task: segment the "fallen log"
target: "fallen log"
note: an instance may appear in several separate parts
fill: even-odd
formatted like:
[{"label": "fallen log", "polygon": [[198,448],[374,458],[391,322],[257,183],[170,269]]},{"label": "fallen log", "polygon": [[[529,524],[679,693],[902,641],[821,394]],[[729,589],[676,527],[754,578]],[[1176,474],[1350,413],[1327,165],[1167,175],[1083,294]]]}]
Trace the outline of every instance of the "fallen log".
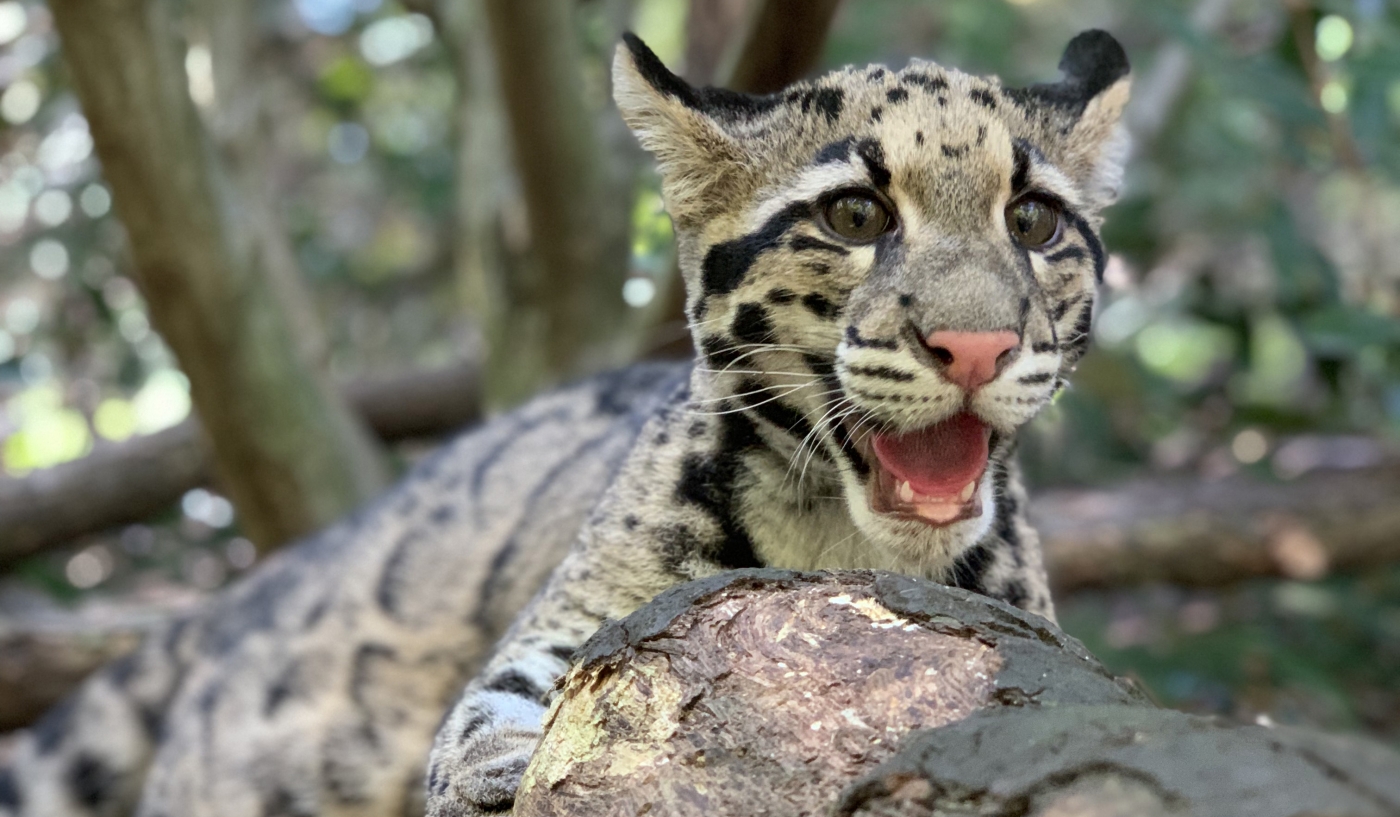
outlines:
[{"label": "fallen log", "polygon": [[632,616],[605,626],[580,652],[546,718],[546,733],[525,774],[514,812],[517,817],[660,814],[676,817],[766,814],[915,815],[1208,815],[1343,814],[1360,817],[1400,814],[1400,755],[1378,744],[1310,732],[1237,725],[1157,709],[1129,683],[1112,677],[1079,643],[1046,621],[974,594],[910,578],[864,571],[818,574],[751,569],[717,576],[668,591]]},{"label": "fallen log", "polygon": [[[119,525],[143,521],[171,506],[186,491],[210,482],[213,464],[197,421],[191,419],[165,431],[99,447],[82,459],[34,472],[22,478],[0,478],[0,568],[45,549],[65,544],[77,537]],[[343,389],[347,399],[380,438],[388,442],[447,433],[477,420],[479,408],[475,365],[463,363],[360,381]]]}]

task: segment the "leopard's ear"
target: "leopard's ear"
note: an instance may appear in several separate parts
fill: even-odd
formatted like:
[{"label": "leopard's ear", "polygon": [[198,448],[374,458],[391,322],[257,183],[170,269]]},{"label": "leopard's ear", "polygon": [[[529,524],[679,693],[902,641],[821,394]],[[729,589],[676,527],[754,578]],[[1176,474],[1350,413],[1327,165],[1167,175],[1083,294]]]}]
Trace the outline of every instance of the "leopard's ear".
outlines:
[{"label": "leopard's ear", "polygon": [[753,164],[744,131],[746,126],[776,105],[776,97],[758,97],[715,88],[695,88],[667,69],[658,57],[636,36],[627,32],[617,48],[613,64],[614,99],[624,119],[644,147],[656,157],[663,179],[663,192],[673,219],[679,224],[703,220],[723,208],[731,188],[742,185]]},{"label": "leopard's ear", "polygon": [[1093,204],[1101,208],[1116,199],[1129,147],[1128,134],[1120,119],[1129,98],[1131,77],[1129,61],[1122,47],[1112,35],[1102,30],[1089,30],[1079,34],[1068,43],[1059,64],[1063,77],[1060,82],[1033,86],[1014,93],[1047,109],[1062,141],[1059,156],[1067,171],[1081,183]]}]

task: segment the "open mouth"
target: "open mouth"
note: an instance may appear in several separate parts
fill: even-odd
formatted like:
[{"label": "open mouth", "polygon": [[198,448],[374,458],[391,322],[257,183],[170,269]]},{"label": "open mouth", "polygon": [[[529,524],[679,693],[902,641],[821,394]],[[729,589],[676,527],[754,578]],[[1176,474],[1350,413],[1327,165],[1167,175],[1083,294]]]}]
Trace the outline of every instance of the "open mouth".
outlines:
[{"label": "open mouth", "polygon": [[978,487],[988,463],[991,428],[971,413],[962,412],[940,422],[905,434],[875,434],[869,439],[875,462],[870,487],[869,503],[873,511],[917,520],[937,528],[982,514]]}]

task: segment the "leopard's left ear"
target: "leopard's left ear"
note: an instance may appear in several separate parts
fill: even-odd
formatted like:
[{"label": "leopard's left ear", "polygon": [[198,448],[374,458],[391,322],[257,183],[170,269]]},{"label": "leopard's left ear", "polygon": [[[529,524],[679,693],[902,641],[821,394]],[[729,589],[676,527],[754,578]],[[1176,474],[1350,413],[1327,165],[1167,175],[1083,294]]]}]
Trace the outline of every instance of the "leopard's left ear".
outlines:
[{"label": "leopard's left ear", "polygon": [[776,104],[776,98],[755,96],[714,88],[695,88],[668,70],[658,57],[636,36],[626,32],[616,51],[613,66],[614,99],[624,119],[644,147],[656,157],[663,178],[663,191],[669,211],[678,224],[701,221],[725,208],[730,191],[742,187],[754,164],[743,132]]},{"label": "leopard's left ear", "polygon": [[1032,86],[1015,93],[1031,99],[1050,110],[1052,119],[1058,124],[1062,141],[1059,157],[1065,169],[1081,183],[1094,205],[1101,207],[1112,203],[1117,197],[1129,148],[1128,132],[1120,121],[1130,93],[1130,67],[1126,52],[1111,34],[1098,29],[1081,32],[1068,43],[1058,66],[1065,77],[1058,83]]}]

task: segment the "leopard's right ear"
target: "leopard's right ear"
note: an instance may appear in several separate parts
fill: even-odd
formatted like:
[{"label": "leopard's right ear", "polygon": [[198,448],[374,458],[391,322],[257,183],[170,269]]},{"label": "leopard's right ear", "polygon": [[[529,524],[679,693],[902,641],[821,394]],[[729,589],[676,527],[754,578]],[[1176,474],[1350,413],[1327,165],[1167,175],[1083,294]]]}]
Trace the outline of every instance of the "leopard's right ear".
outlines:
[{"label": "leopard's right ear", "polygon": [[624,119],[644,148],[656,157],[663,179],[663,194],[672,217],[679,224],[701,221],[725,207],[728,196],[746,178],[753,164],[742,127],[775,106],[777,100],[713,88],[695,88],[667,69],[658,57],[636,36],[626,32],[616,51],[612,69],[614,99]]}]

